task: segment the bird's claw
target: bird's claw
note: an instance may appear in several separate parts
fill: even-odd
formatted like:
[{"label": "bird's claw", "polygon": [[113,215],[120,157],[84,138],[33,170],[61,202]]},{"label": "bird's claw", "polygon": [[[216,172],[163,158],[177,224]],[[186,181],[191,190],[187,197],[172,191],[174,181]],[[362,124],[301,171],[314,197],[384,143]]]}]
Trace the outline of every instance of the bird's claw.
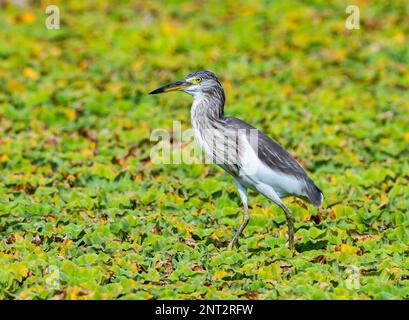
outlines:
[{"label": "bird's claw", "polygon": [[233,239],[229,244],[227,248],[227,250],[232,250],[235,246],[237,242],[237,240]]}]

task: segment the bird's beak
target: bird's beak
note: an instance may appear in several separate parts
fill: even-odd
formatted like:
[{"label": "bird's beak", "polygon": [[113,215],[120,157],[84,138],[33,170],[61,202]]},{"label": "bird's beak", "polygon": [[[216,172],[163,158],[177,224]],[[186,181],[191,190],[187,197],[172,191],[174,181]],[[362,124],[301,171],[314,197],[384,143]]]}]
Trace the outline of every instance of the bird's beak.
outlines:
[{"label": "bird's beak", "polygon": [[157,89],[150,92],[149,94],[157,94],[174,91],[179,90],[188,86],[192,84],[190,83],[185,80],[181,80],[161,87]]}]

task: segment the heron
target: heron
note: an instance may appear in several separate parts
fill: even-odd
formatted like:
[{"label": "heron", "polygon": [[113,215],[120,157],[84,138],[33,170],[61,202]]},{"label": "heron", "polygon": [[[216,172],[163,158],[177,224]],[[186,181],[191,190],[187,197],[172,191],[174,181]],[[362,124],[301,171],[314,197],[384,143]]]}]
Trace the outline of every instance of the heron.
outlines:
[{"label": "heron", "polygon": [[324,194],[307,174],[302,167],[280,144],[249,124],[237,118],[224,116],[225,94],[221,83],[213,72],[203,70],[191,73],[181,80],[168,84],[150,92],[150,94],[157,94],[175,91],[182,91],[194,97],[191,109],[191,122],[196,140],[203,150],[205,154],[234,178],[244,211],[242,222],[228,245],[228,249],[232,249],[237,243],[240,236],[250,220],[247,191],[251,189],[265,196],[282,209],[285,215],[288,226],[288,245],[290,249],[294,249],[294,222],[291,210],[281,200],[292,195],[318,207],[322,204]]}]

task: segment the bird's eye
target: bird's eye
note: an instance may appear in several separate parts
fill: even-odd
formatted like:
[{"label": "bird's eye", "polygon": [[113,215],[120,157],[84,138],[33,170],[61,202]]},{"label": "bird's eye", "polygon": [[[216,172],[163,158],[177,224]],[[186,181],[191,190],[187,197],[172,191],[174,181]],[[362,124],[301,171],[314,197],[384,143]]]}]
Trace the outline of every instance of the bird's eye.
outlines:
[{"label": "bird's eye", "polygon": [[197,78],[194,78],[193,82],[196,84],[199,84],[202,80],[203,79],[199,77],[195,77]]}]

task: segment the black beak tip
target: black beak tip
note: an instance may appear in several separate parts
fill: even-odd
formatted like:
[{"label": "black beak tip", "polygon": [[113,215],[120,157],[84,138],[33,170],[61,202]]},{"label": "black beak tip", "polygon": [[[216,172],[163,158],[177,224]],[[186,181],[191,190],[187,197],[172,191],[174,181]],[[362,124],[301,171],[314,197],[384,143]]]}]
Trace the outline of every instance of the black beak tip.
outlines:
[{"label": "black beak tip", "polygon": [[158,89],[154,90],[150,92],[149,91],[149,95],[151,95],[160,93]]}]

